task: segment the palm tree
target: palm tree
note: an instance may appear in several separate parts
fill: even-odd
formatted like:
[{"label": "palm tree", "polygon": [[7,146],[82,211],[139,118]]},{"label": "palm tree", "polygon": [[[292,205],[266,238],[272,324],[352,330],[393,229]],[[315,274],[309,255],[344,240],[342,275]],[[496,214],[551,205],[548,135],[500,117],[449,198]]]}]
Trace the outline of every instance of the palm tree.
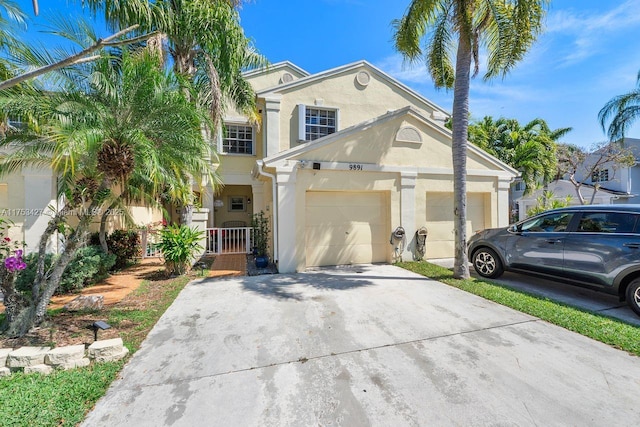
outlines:
[{"label": "palm tree", "polygon": [[640,116],[640,72],[638,72],[635,89],[625,94],[616,96],[607,102],[603,108],[599,112],[598,117],[603,130],[612,142],[623,138],[628,130]]},{"label": "palm tree", "polygon": [[[30,298],[14,299],[17,305],[6,308],[10,335],[21,335],[44,319],[46,307],[57,286],[66,266],[86,240],[90,223],[96,214],[129,188],[133,178],[143,176],[147,181],[145,191],[159,193],[167,188],[191,188],[189,177],[210,176],[211,153],[210,146],[202,137],[201,128],[208,118],[186,98],[185,91],[189,83],[172,73],[164,73],[160,68],[158,59],[147,50],[136,53],[123,52],[121,57],[104,57],[93,63],[75,68],[63,90],[47,94],[36,90],[0,94],[0,107],[21,116],[29,114],[39,119],[41,132],[6,138],[0,142],[0,149],[7,148],[7,154],[0,158],[0,175],[17,171],[24,166],[50,166],[59,177],[59,190],[64,196],[65,204],[53,217],[40,241],[38,264]],[[43,261],[48,239],[58,230],[64,230],[65,247],[50,271],[45,274]],[[68,211],[77,209],[78,224],[72,229],[67,226]],[[5,294],[16,290],[2,289]],[[19,137],[22,144],[13,144]]]},{"label": "palm tree", "polygon": [[[231,105],[251,119],[257,120],[254,91],[241,75],[243,70],[266,65],[266,60],[255,51],[240,26],[237,6],[242,2],[238,0],[160,0],[153,2],[142,0],[132,0],[125,2],[114,0],[101,1],[91,0],[81,0],[93,14],[103,11],[106,21],[116,30],[121,27],[137,24],[142,32],[157,31],[163,35],[154,39],[151,44],[161,50],[165,39],[175,72],[188,78],[200,90],[191,98],[193,102],[208,108],[213,126],[204,128],[209,140],[215,140],[225,106]],[[192,204],[184,204],[182,222],[190,223]]]},{"label": "palm tree", "polygon": [[[480,48],[488,52],[487,70],[483,78],[488,79],[497,76],[505,76],[525,54],[541,30],[543,17],[548,0],[412,0],[404,16],[393,22],[395,47],[408,61],[424,60],[437,87],[453,88],[454,92],[452,124],[452,150],[454,181],[454,207],[455,255],[454,276],[458,278],[469,278],[468,260],[466,245],[466,162],[469,104],[469,90],[472,64],[474,65],[473,76],[479,73]],[[427,36],[426,53],[421,49],[421,40]]]},{"label": "palm tree", "polygon": [[526,186],[526,193],[536,189],[540,184],[544,185],[549,182],[555,177],[557,169],[557,162],[556,149],[558,140],[572,130],[572,128],[562,128],[551,130],[546,122],[539,118],[533,120],[523,126],[515,119],[500,118],[494,121],[492,117],[486,116],[480,122],[469,125],[469,141],[490,153],[521,172],[523,181]]}]

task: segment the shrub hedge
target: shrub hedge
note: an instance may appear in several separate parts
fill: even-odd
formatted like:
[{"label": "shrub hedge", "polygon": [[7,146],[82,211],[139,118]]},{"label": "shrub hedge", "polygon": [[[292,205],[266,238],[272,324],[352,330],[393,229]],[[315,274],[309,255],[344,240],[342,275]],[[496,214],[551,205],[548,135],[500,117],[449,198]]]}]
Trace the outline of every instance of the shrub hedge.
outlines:
[{"label": "shrub hedge", "polygon": [[[113,254],[105,254],[99,246],[90,246],[79,249],[75,257],[69,264],[64,272],[59,286],[56,293],[61,294],[77,292],[85,286],[89,284],[95,283],[107,277],[109,271],[116,262],[116,256]],[[31,286],[35,277],[35,273],[38,254],[32,253],[23,258],[28,267],[16,277],[16,286],[18,290],[27,293],[31,291]],[[50,254],[46,254],[45,263],[45,269],[49,269],[54,260],[54,255]]]}]

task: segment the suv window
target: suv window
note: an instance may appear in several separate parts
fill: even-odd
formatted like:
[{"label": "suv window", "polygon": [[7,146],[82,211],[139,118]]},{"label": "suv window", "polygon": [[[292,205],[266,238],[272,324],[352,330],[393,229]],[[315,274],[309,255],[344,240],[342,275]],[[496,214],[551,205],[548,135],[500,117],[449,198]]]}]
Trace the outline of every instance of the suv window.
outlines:
[{"label": "suv window", "polygon": [[519,231],[538,232],[565,232],[573,216],[573,213],[557,213],[541,216],[521,223],[519,227]]},{"label": "suv window", "polygon": [[638,215],[628,214],[630,213],[606,212],[588,212],[583,214],[578,225],[577,232],[619,233],[632,233],[635,227]]}]

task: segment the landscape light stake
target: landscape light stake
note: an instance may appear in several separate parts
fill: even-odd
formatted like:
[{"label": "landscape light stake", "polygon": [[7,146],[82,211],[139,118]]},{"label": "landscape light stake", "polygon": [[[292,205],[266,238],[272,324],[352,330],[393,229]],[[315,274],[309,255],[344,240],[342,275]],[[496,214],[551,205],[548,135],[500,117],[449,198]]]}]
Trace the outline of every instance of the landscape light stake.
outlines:
[{"label": "landscape light stake", "polygon": [[109,329],[112,327],[110,325],[103,321],[98,321],[91,323],[88,328],[93,330],[94,332],[94,342],[98,340],[98,330],[104,330]]}]

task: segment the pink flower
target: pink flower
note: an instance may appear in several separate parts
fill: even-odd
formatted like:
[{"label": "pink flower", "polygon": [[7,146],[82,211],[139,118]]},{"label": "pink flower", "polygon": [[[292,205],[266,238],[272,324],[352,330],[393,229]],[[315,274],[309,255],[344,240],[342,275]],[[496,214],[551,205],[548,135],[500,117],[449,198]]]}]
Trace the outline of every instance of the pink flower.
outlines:
[{"label": "pink flower", "polygon": [[10,272],[16,272],[14,271],[24,270],[26,267],[26,263],[22,259],[23,250],[16,250],[15,256],[7,257],[4,261],[4,265],[6,269]]},{"label": "pink flower", "polygon": [[8,237],[4,237],[4,241],[9,242],[12,240]]}]

